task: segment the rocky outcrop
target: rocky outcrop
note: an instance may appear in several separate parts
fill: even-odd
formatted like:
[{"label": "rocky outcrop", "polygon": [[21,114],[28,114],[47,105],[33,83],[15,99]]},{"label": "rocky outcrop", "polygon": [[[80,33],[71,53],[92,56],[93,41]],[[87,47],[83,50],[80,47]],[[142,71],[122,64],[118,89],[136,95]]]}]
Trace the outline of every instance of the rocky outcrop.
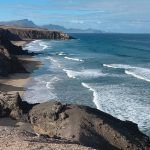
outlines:
[{"label": "rocky outcrop", "polygon": [[[14,40],[18,40],[17,38],[24,40],[39,39],[59,39],[61,40],[72,39],[72,37],[65,33],[58,31],[52,31],[44,29],[27,28],[25,28],[11,27],[7,27],[3,26],[5,27],[1,27],[1,31],[2,29],[7,31],[3,32],[5,31],[1,32],[5,34],[5,36],[10,37],[10,41],[11,40],[13,39]],[[12,35],[16,35],[16,37],[14,38],[11,37]],[[9,35],[11,36],[7,35],[7,33],[10,34],[11,32],[11,35]]]},{"label": "rocky outcrop", "polygon": [[6,50],[10,53],[8,54],[15,55],[28,55],[29,54],[28,51],[24,50],[23,50],[21,46],[17,46],[11,43],[12,42],[5,37],[6,36],[0,35],[0,47],[3,48],[8,49]]},{"label": "rocky outcrop", "polygon": [[19,36],[10,32],[8,29],[4,29],[0,27],[0,36],[2,36],[9,40],[14,40],[16,41],[19,40],[17,41],[21,40]]},{"label": "rocky outcrop", "polygon": [[21,62],[13,55],[18,53],[19,54],[25,53],[26,55],[27,51],[23,51],[21,47],[18,47],[14,45],[9,41],[8,40],[3,38],[4,37],[0,37],[0,75],[2,76],[6,76],[11,73],[24,73],[28,72],[26,70],[21,63]]},{"label": "rocky outcrop", "polygon": [[19,106],[20,102],[21,104],[21,99],[18,93],[14,94],[2,93],[1,91],[0,96],[0,117],[7,117],[9,116],[15,119],[17,119],[21,117],[22,111]]},{"label": "rocky outcrop", "polygon": [[48,135],[48,136],[57,138],[66,139],[84,145],[89,146],[103,150],[123,149],[124,150],[144,150],[142,149],[148,150],[150,145],[148,137],[143,134],[138,130],[138,126],[132,122],[126,121],[122,121],[113,117],[110,115],[96,109],[84,106],[72,105],[64,105],[59,102],[47,102],[42,104],[37,105],[32,108],[29,114],[30,121],[33,126],[35,131],[40,134]]},{"label": "rocky outcrop", "polygon": [[21,96],[20,98],[19,93],[16,93],[12,94],[8,93],[0,92],[0,117],[10,117],[17,120],[22,118],[24,114],[25,114],[36,104],[29,104],[26,102],[22,101]]},{"label": "rocky outcrop", "polygon": [[20,62],[16,57],[9,54],[8,50],[2,47],[0,47],[0,76],[6,76],[12,73],[24,73],[28,72],[26,70]]},{"label": "rocky outcrop", "polygon": [[59,102],[48,102],[40,104],[28,104],[27,102],[23,102],[20,97],[18,93],[14,94],[11,94],[0,92],[0,117],[10,117],[14,119],[19,120],[29,121],[33,127],[35,132],[41,135],[45,135],[51,138],[61,140],[67,141],[70,143],[74,143],[103,150],[115,150],[119,149],[128,150],[148,150],[150,147],[150,142],[148,137],[139,131],[137,125],[131,122],[127,121],[122,121],[113,117],[110,115],[96,109],[85,106],[69,104],[64,105]]}]

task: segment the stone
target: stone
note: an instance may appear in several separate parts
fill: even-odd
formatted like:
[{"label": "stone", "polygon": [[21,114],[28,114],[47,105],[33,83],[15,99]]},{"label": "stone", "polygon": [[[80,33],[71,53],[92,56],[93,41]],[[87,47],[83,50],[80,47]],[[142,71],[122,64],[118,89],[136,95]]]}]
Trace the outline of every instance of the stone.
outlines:
[{"label": "stone", "polygon": [[[0,92],[0,115],[1,119],[3,117],[10,117],[16,120],[22,119],[23,118],[25,114],[27,114],[32,107],[36,105],[37,104],[30,104],[26,102],[22,101],[21,97],[20,97],[19,93],[8,93]],[[26,117],[27,119],[27,116]]]},{"label": "stone", "polygon": [[64,139],[87,146],[99,149],[105,149],[109,150],[118,149],[130,150],[143,149],[148,149],[150,145],[149,140],[147,136],[140,132],[136,124],[128,121],[122,121],[117,119],[110,115],[96,109],[85,106],[81,106],[77,105],[69,104],[64,105],[59,102],[47,102],[40,104],[36,105],[30,110],[29,115],[29,119],[34,128],[35,132],[41,135],[48,135],[49,137],[53,137],[57,138]]}]

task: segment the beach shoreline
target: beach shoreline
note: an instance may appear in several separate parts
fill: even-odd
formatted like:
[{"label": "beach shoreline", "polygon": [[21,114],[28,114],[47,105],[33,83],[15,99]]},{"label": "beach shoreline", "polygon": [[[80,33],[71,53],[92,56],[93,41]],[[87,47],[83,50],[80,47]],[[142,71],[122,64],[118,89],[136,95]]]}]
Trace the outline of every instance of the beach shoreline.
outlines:
[{"label": "beach shoreline", "polygon": [[[41,64],[41,62],[36,59],[36,56],[26,55],[18,55],[17,57],[27,71],[27,73],[19,73],[11,74],[6,77],[1,77],[0,80],[0,90],[4,92],[14,93],[19,92],[20,96],[22,97],[24,93],[25,89],[25,85],[31,80],[31,75],[34,71],[35,70],[39,68]],[[27,44],[31,42],[31,41],[27,40],[25,41],[13,41],[12,43],[18,46],[22,46],[23,47]]]}]

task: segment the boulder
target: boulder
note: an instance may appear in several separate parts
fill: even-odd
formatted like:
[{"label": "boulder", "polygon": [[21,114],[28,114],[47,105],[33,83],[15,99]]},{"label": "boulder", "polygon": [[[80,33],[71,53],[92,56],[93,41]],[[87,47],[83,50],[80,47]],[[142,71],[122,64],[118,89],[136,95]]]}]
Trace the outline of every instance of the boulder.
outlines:
[{"label": "boulder", "polygon": [[22,113],[21,109],[19,107],[20,102],[21,104],[21,99],[18,93],[12,94],[11,94],[0,92],[0,117],[7,117],[9,116],[15,119],[21,118],[20,117]]},{"label": "boulder", "polygon": [[50,137],[65,139],[69,140],[76,143],[79,143],[83,145],[105,150],[122,149],[127,150],[148,149],[150,145],[148,137],[139,131],[137,125],[129,121],[122,121],[117,119],[110,115],[96,109],[85,106],[74,105],[70,104],[66,104],[64,105],[59,102],[47,102],[35,106],[30,110],[29,115],[29,119],[36,133],[43,135],[47,135]]},{"label": "boulder", "polygon": [[13,94],[8,93],[0,92],[0,115],[1,119],[3,117],[10,117],[16,120],[18,120],[24,117],[24,114],[27,114],[29,111],[35,104],[30,104],[26,102],[22,101],[21,97],[20,97],[19,93],[11,93]]}]

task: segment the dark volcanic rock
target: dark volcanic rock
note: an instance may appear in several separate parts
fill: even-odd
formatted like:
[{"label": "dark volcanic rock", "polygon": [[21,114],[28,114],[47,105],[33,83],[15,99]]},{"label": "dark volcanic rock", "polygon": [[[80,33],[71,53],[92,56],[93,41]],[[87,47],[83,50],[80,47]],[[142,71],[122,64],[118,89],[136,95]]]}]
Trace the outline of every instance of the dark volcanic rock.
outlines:
[{"label": "dark volcanic rock", "polygon": [[25,73],[27,72],[25,68],[24,68],[20,62],[15,56],[11,56],[7,50],[8,49],[6,49],[2,47],[0,47],[0,75],[2,76],[6,76],[11,73]]},{"label": "dark volcanic rock", "polygon": [[30,104],[26,102],[22,101],[18,93],[11,94],[9,93],[0,92],[0,117],[10,117],[17,120],[22,118],[24,113],[25,115],[32,107],[36,105],[37,104]]},{"label": "dark volcanic rock", "polygon": [[27,52],[22,50],[22,48],[14,45],[8,40],[1,36],[0,37],[0,75],[3,76],[7,76],[8,74],[15,73],[25,73],[27,72],[23,65],[21,63],[14,55],[15,54],[26,54]]},{"label": "dark volcanic rock", "polygon": [[[6,27],[4,26],[3,28],[1,27],[3,29],[8,31],[12,34],[17,36],[18,37],[23,40],[32,39],[58,39],[63,40],[72,39],[72,37],[65,33],[58,31],[53,31],[42,29],[30,28],[26,28],[10,27]],[[15,40],[15,39],[16,38],[12,39]]]},{"label": "dark volcanic rock", "polygon": [[22,39],[17,35],[12,33],[8,30],[6,29],[0,28],[0,35],[4,37],[8,40],[15,40],[13,41],[17,40],[15,41],[19,40],[18,41]]},{"label": "dark volcanic rock", "polygon": [[18,93],[14,94],[11,94],[0,92],[0,117],[6,117],[11,116],[12,118],[17,119],[21,117],[22,111],[19,107],[20,102],[21,104],[21,99]]},{"label": "dark volcanic rock", "polygon": [[141,133],[138,129],[137,125],[131,122],[127,121],[122,121],[113,117],[110,115],[96,109],[84,106],[72,105],[63,105],[59,102],[47,102],[35,106],[30,110],[29,116],[32,126],[33,124],[34,129],[37,133],[47,135],[53,137],[65,139],[85,145],[104,150],[122,149],[127,150],[136,150],[149,149],[149,140],[147,136]]},{"label": "dark volcanic rock", "polygon": [[25,55],[29,54],[28,51],[22,50],[22,47],[21,46],[17,46],[11,43],[10,40],[8,40],[5,36],[1,35],[0,36],[0,47],[2,47],[8,50],[8,52],[12,55]]}]

